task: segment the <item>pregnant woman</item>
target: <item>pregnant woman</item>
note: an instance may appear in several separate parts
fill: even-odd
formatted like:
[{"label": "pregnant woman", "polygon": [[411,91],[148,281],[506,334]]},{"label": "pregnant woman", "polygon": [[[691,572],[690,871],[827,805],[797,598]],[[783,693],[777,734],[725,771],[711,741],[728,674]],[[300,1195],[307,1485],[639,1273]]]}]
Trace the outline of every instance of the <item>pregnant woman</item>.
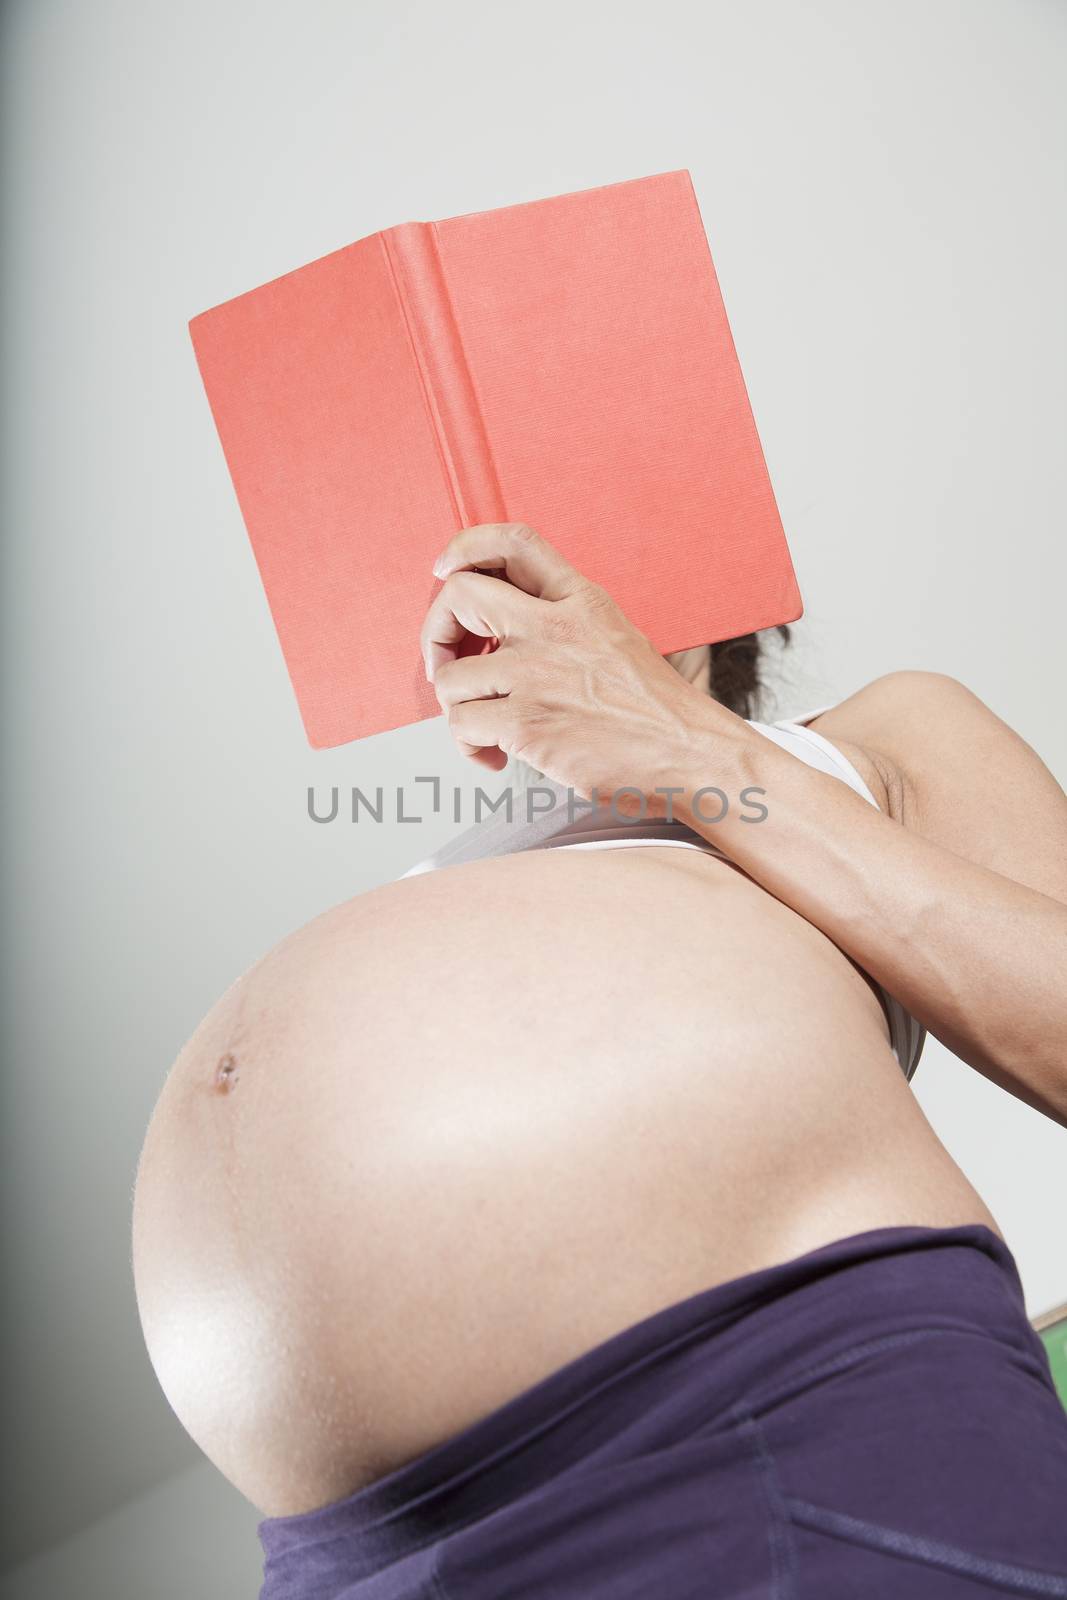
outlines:
[{"label": "pregnant woman", "polygon": [[223,996],[181,1054],[165,1083],[143,1150],[134,1202],[134,1273],[147,1346],[165,1393],[190,1435],[263,1514],[264,1600],[549,1597],[555,1600],[809,1600],[1067,1595],[1067,1425],[997,1222],[932,1132],[908,1086],[926,1031],[1007,1091],[1067,1126],[1067,799],[1033,750],[958,682],[933,673],[895,672],[801,723],[760,724],[725,706],[706,649],[665,661],[601,591],[528,527],[466,528],[444,551],[422,641],[428,670],[460,748],[494,772],[512,757],[546,778],[438,858],[323,915],[275,948]]}]

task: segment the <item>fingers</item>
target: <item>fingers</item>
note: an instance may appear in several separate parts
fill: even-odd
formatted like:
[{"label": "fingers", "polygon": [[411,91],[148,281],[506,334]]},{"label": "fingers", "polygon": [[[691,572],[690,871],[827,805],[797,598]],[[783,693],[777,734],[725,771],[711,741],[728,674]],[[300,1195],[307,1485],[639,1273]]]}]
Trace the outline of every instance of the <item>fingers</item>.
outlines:
[{"label": "fingers", "polygon": [[509,698],[505,696],[495,699],[478,699],[462,701],[452,706],[448,713],[449,730],[463,753],[496,770],[506,765],[513,729],[513,712]]},{"label": "fingers", "polygon": [[433,680],[439,704],[446,712],[456,705],[466,701],[481,699],[491,699],[510,694],[515,684],[516,664],[512,651],[505,646],[487,655],[462,657],[440,665]]},{"label": "fingers", "polygon": [[[522,742],[522,711],[516,693],[520,641],[536,638],[554,649],[582,635],[612,603],[605,591],[591,583],[545,540],[524,524],[483,524],[464,529],[452,538],[433,568],[443,586],[430,605],[419,637],[428,677],[434,684],[457,745],[467,756],[499,772],[506,764],[515,744]],[[460,648],[470,637],[497,640],[500,647],[489,655],[459,655]]]},{"label": "fingers", "polygon": [[451,539],[434,565],[434,574],[443,580],[464,568],[475,567],[501,569],[510,582],[528,594],[542,599],[553,600],[565,598],[583,584],[584,578],[548,541],[524,524],[505,523],[476,525],[462,530]]},{"label": "fingers", "polygon": [[[439,667],[434,682],[439,703],[448,716],[450,731],[464,754],[494,770],[500,770],[507,762],[507,753],[498,746],[505,733],[507,699],[514,685],[515,663],[511,651],[505,646],[487,656],[458,658]],[[495,699],[502,709],[484,715],[479,711],[466,709],[482,701],[492,704]],[[491,735],[484,743],[478,741],[482,734]]]},{"label": "fingers", "polygon": [[448,578],[430,605],[421,629],[420,640],[428,680],[433,681],[440,666],[457,658],[459,645],[467,634],[503,641],[534,625],[534,614],[541,604],[528,594],[492,576],[461,570]]}]

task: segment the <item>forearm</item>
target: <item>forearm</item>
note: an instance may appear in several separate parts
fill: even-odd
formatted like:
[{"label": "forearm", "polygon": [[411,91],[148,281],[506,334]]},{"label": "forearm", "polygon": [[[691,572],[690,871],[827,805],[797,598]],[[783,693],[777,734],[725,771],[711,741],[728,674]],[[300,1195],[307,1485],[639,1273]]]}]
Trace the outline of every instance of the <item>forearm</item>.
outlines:
[{"label": "forearm", "polygon": [[[716,845],[766,889],[813,923],[899,1000],[958,1056],[1022,1099],[1067,1126],[1067,905],[959,856],[895,822],[834,777],[811,768],[740,723],[741,730],[709,741],[703,760],[697,740],[677,815]],[[746,787],[760,788],[768,816],[757,822],[744,819],[752,814],[733,802],[721,822],[705,821],[692,798],[702,784],[716,784],[734,798]],[[701,804],[710,817],[718,810],[712,798]]]},{"label": "forearm", "polygon": [[[716,844],[756,881],[819,928],[962,1058],[1021,1098],[1067,1125],[1067,879],[1061,859],[1067,839],[1062,793],[1035,753],[966,691],[946,693],[938,676],[917,699],[909,692],[874,693],[866,714],[908,739],[910,717],[919,763],[902,761],[937,827],[932,837],[899,825],[833,777],[811,769],[683,681],[601,587],[588,581],[531,528],[517,523],[465,528],[451,540],[433,569],[442,582],[420,634],[426,667],[459,747],[497,772],[510,754],[585,796],[628,791],[644,800],[673,791],[675,813]],[[1030,798],[1039,818],[1030,848],[1007,849],[1016,820],[1002,808],[993,814],[999,841],[980,843],[986,818],[972,794],[960,796],[959,776],[984,782],[990,763]],[[693,793],[705,784],[764,791],[769,815],[759,823],[739,804],[716,823],[701,817]],[[932,737],[950,747],[955,783],[937,783],[942,751],[929,745]],[[459,654],[466,638],[501,640],[499,649],[474,657]],[[960,847],[971,841],[972,861],[943,845],[964,812]],[[1058,899],[1027,886],[1039,870],[1060,886]],[[1026,882],[976,863],[1020,861]]]}]

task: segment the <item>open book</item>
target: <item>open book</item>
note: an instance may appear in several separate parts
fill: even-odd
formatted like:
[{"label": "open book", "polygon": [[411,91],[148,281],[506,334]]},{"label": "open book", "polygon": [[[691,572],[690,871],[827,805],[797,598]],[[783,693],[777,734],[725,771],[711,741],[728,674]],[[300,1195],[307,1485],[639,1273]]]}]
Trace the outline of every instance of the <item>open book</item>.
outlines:
[{"label": "open book", "polygon": [[661,653],[725,639],[797,618],[801,601],[688,171],[682,170],[430,223],[406,223],[369,236],[194,317],[189,332],[310,742],[324,748],[440,713],[421,661],[418,632],[437,585],[430,565],[455,531],[480,522],[527,522],[589,577],[604,586]]}]

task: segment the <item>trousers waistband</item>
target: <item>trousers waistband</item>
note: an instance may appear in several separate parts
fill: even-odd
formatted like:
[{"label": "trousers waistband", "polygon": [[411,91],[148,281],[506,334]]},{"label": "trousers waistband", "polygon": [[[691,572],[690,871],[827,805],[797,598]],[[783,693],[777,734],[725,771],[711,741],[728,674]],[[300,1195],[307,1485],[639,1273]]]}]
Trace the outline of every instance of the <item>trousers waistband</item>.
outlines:
[{"label": "trousers waistband", "polygon": [[982,1224],[948,1228],[900,1227],[868,1231],[835,1241],[801,1256],[713,1286],[635,1323],[554,1372],[448,1440],[343,1500],[310,1512],[262,1521],[258,1530],[266,1558],[265,1598],[289,1593],[284,1575],[315,1549],[317,1565],[329,1545],[361,1576],[379,1570],[608,1451],[629,1456],[664,1446],[727,1418],[741,1397],[751,1406],[768,1403],[817,1367],[865,1343],[897,1343],[938,1332],[966,1333],[1002,1341],[1031,1359],[1041,1347],[1027,1320],[1017,1265],[1004,1241]]}]

